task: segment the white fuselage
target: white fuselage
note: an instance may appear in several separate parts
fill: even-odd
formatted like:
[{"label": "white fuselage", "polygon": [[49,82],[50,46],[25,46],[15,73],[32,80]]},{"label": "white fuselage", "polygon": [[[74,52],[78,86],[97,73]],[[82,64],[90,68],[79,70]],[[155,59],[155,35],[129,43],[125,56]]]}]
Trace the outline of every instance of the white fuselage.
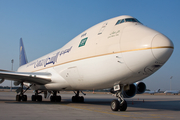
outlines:
[{"label": "white fuselage", "polygon": [[145,26],[140,23],[136,22],[126,22],[116,25],[117,21],[121,19],[130,18],[134,18],[130,16],[120,16],[100,23],[94,26],[83,32],[73,39],[68,43],[60,49],[22,66],[17,70],[20,72],[48,72],[52,74],[51,83],[44,85],[38,85],[32,86],[33,89],[50,90],[80,90],[110,88],[115,84],[131,84],[135,82],[143,79],[154,73],[156,71],[168,60],[173,51],[173,43],[166,37],[160,33]]},{"label": "white fuselage", "polygon": [[178,94],[180,91],[178,90],[167,90],[163,93],[167,93],[166,94],[168,93],[173,94]]}]

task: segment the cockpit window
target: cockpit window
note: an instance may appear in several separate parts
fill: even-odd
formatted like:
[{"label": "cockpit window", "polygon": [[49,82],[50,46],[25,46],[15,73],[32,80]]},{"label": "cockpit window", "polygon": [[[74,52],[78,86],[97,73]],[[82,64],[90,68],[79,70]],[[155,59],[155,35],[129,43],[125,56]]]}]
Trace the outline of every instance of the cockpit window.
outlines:
[{"label": "cockpit window", "polygon": [[120,23],[123,23],[124,21],[124,19],[122,19]]},{"label": "cockpit window", "polygon": [[116,25],[124,22],[136,22],[140,23],[137,19],[133,18],[125,18],[127,19],[122,19],[117,21]]},{"label": "cockpit window", "polygon": [[116,25],[119,24],[121,24],[119,23],[123,20],[118,20],[116,24]]},{"label": "cockpit window", "polygon": [[125,21],[128,22],[139,22],[137,19],[133,18],[126,18]]}]

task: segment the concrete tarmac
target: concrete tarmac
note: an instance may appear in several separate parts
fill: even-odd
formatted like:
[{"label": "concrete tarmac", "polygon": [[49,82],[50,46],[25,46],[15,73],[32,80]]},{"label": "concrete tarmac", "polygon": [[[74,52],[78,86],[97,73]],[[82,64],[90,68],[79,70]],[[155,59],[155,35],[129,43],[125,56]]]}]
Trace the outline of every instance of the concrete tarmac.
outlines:
[{"label": "concrete tarmac", "polygon": [[50,102],[49,99],[45,99],[41,102],[31,102],[31,95],[34,94],[32,91],[25,94],[29,97],[27,102],[19,102],[15,101],[16,92],[0,92],[0,120],[58,120],[97,120],[101,119],[106,120],[118,119],[129,120],[136,119],[147,120],[158,119],[167,120],[165,119],[179,120],[180,116],[180,95],[151,95],[144,94],[142,95],[137,95],[132,98],[126,99],[128,106],[127,111],[123,112],[120,111],[116,112],[111,111],[110,106],[111,101],[116,98],[109,94],[96,94],[88,93],[85,97],[85,103],[71,103],[71,98],[74,94],[71,92],[61,92],[62,102],[60,103],[55,102],[55,103]]}]

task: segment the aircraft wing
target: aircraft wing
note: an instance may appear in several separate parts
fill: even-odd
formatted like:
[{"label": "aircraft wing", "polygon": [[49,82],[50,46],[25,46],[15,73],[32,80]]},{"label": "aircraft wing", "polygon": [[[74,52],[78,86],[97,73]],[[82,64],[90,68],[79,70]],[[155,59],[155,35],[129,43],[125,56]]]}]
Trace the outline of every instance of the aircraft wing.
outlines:
[{"label": "aircraft wing", "polygon": [[51,82],[51,73],[41,72],[20,72],[10,71],[4,70],[0,70],[0,78],[2,82],[5,79],[16,81],[21,82],[33,83],[41,85],[43,85]]}]

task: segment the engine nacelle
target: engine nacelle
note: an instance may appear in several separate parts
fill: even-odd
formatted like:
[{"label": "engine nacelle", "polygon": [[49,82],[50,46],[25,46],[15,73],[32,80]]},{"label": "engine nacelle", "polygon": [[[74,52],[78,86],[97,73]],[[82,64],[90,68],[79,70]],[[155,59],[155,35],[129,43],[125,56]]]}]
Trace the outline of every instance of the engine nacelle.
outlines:
[{"label": "engine nacelle", "polygon": [[122,92],[123,97],[125,98],[129,98],[134,97],[137,91],[136,85],[134,84],[130,84],[129,86],[129,90],[126,90]]},{"label": "engine nacelle", "polygon": [[0,78],[0,84],[4,82],[5,79],[4,78]]},{"label": "engine nacelle", "polygon": [[14,81],[14,85],[16,86],[20,85],[20,82],[18,81]]},{"label": "engine nacelle", "polygon": [[[141,82],[137,82],[133,84],[131,84],[129,85],[124,87],[125,91],[124,89],[121,94],[122,94],[124,98],[129,98],[133,97],[137,94],[141,94],[145,92],[146,88],[146,87],[145,83]],[[113,90],[115,89],[113,88],[111,88],[110,91],[110,92],[114,94],[117,92]],[[127,86],[127,91],[126,89]]]},{"label": "engine nacelle", "polygon": [[146,87],[145,83],[141,82],[137,82],[135,83],[137,90],[137,94],[141,94],[145,92],[146,88]]}]

